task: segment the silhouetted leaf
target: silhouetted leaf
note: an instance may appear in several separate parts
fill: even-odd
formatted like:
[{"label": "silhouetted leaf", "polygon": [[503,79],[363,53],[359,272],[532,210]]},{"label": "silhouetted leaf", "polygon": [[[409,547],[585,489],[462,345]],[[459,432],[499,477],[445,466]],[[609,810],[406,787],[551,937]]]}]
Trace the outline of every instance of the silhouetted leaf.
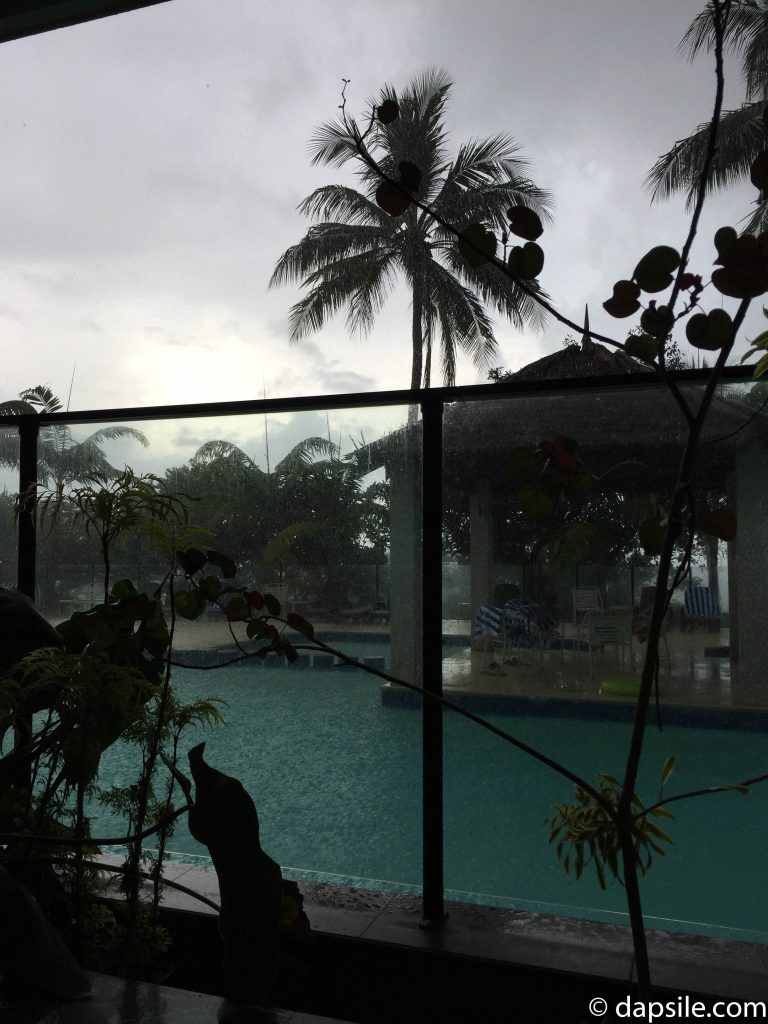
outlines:
[{"label": "silhouetted leaf", "polygon": [[194,548],[176,552],[179,563],[186,574],[190,576],[202,569],[208,560],[206,554],[199,550]]},{"label": "silhouetted leaf", "polygon": [[664,788],[669,780],[674,770],[675,764],[675,759],[674,754],[670,754],[665,761],[662,770],[661,787]]},{"label": "silhouetted leaf", "polygon": [[640,525],[638,533],[640,542],[646,555],[653,556],[661,554],[664,545],[666,534],[666,528],[660,524],[657,520],[651,519],[645,521]]},{"label": "silhouetted leaf", "polygon": [[543,226],[537,213],[530,208],[522,205],[517,205],[510,208],[507,212],[511,230],[514,234],[530,241],[535,241],[543,232]]},{"label": "silhouetted leaf", "polygon": [[697,348],[712,351],[718,350],[730,342],[733,338],[733,323],[728,313],[722,309],[714,309],[707,314],[699,313],[692,316],[686,325],[686,335],[690,344]]},{"label": "silhouetted leaf", "polygon": [[477,267],[485,263],[494,256],[496,248],[496,239],[493,233],[489,231],[481,223],[472,223],[462,230],[458,239],[458,250],[472,267]]},{"label": "silhouetted leaf", "polygon": [[763,150],[754,160],[750,169],[750,178],[753,184],[762,192],[768,190],[768,150]]},{"label": "silhouetted leaf", "polygon": [[268,593],[264,595],[264,604],[270,615],[279,616],[281,612],[281,605],[278,599],[273,595]]},{"label": "silhouetted leaf", "polygon": [[249,620],[250,616],[249,606],[241,595],[237,595],[230,600],[225,608],[226,617],[230,621],[245,621]]},{"label": "silhouetted leaf", "polygon": [[394,121],[399,115],[399,106],[395,100],[391,99],[387,99],[380,105],[376,109],[376,115],[379,122],[386,125]]},{"label": "silhouetted leaf", "polygon": [[514,277],[524,279],[534,279],[540,274],[544,264],[544,252],[537,243],[530,241],[521,247],[515,246],[510,250],[507,263],[509,271]]},{"label": "silhouetted leaf", "polygon": [[674,316],[666,305],[656,307],[655,300],[651,300],[641,315],[640,325],[645,333],[657,339],[665,339],[670,332],[674,324]]},{"label": "silhouetted leaf", "polygon": [[261,637],[273,638],[278,636],[278,631],[274,625],[262,619],[257,618],[249,621],[246,628],[248,638]]},{"label": "silhouetted leaf", "polygon": [[729,226],[725,226],[717,230],[714,236],[714,243],[718,253],[718,257],[715,262],[719,264],[723,264],[727,258],[728,253],[732,251],[738,240],[738,235],[734,228]]},{"label": "silhouetted leaf", "polygon": [[314,628],[312,624],[302,616],[295,613],[289,613],[286,618],[289,626],[304,636],[310,638],[314,638]]},{"label": "silhouetted leaf", "polygon": [[222,590],[222,585],[220,579],[215,576],[206,576],[199,584],[201,592],[208,601],[215,601],[219,596]]},{"label": "silhouetted leaf", "polygon": [[648,363],[652,363],[658,354],[659,344],[657,339],[648,334],[643,334],[639,335],[630,335],[625,342],[624,347],[626,354],[634,357]]},{"label": "silhouetted leaf", "polygon": [[410,161],[401,161],[398,165],[398,169],[400,173],[400,179],[401,183],[408,191],[415,192],[418,190],[422,177],[422,173],[419,167]]},{"label": "silhouetted leaf", "polygon": [[523,515],[534,521],[546,520],[551,514],[553,507],[552,499],[539,488],[529,486],[523,488],[518,492],[517,499],[518,508]]},{"label": "silhouetted leaf", "polygon": [[634,314],[640,307],[639,299],[640,288],[634,281],[620,280],[614,284],[612,296],[603,303],[603,308],[612,316],[616,318],[625,318]]},{"label": "silhouetted leaf", "polygon": [[252,607],[260,611],[264,606],[264,597],[259,591],[244,591],[243,596],[247,603]]},{"label": "silhouetted leaf", "polygon": [[111,590],[110,597],[117,602],[126,598],[136,596],[138,592],[132,581],[128,579],[122,579],[115,582]]},{"label": "silhouetted leaf", "polygon": [[402,215],[411,203],[411,198],[397,184],[384,180],[379,185],[376,191],[376,202],[386,213],[393,217],[398,217]]},{"label": "silhouetted leaf", "polygon": [[194,620],[202,613],[205,608],[206,602],[202,594],[198,591],[186,591],[176,594],[174,604],[176,613],[185,619]]},{"label": "silhouetted leaf", "polygon": [[712,274],[712,283],[724,294],[738,298],[753,298],[768,291],[768,233],[764,232],[757,237],[750,235],[735,236],[733,228],[720,228],[715,237],[718,250],[718,258],[715,262],[723,265]]},{"label": "silhouetted leaf", "polygon": [[221,570],[223,578],[230,579],[235,578],[236,572],[236,567],[234,561],[225,555],[213,550],[207,550],[206,555],[207,561],[211,564],[216,566]]},{"label": "silhouetted leaf", "polygon": [[670,286],[673,281],[672,274],[678,267],[680,263],[680,254],[671,247],[662,245],[653,248],[641,258],[634,271],[633,278],[643,291],[652,293],[661,291]]},{"label": "silhouetted leaf", "polygon": [[521,484],[530,480],[536,468],[536,461],[532,451],[528,448],[520,446],[513,449],[504,457],[504,468],[511,482],[515,484]]},{"label": "silhouetted leaf", "polygon": [[737,518],[734,512],[726,508],[720,508],[712,510],[707,510],[698,517],[697,524],[699,531],[709,534],[727,542],[734,540],[737,532]]}]

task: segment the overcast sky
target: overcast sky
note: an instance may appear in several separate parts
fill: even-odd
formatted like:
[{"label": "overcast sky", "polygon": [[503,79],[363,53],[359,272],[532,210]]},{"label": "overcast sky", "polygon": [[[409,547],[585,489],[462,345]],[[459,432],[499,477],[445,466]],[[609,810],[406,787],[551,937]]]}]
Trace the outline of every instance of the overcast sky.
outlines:
[{"label": "overcast sky", "polygon": [[[0,190],[0,340],[3,354],[2,398],[44,382],[66,399],[74,369],[73,409],[330,393],[407,386],[410,375],[410,311],[407,291],[396,290],[369,339],[348,338],[342,315],[305,343],[288,345],[288,312],[299,288],[266,289],[275,261],[309,226],[295,208],[316,186],[343,179],[343,172],[309,166],[308,140],[316,125],[337,115],[342,77],[349,78],[348,107],[358,113],[386,81],[398,87],[428,66],[444,66],[455,83],[445,119],[455,143],[505,130],[517,138],[534,179],[556,197],[556,221],[542,238],[547,262],[540,279],[562,311],[580,321],[587,301],[593,327],[621,338],[630,322],[611,320],[600,307],[617,277],[630,275],[637,260],[653,243],[681,245],[687,220],[682,200],[651,207],[642,181],[656,157],[710,115],[714,86],[712,62],[703,57],[691,65],[676,53],[677,43],[704,0],[547,0],[453,0],[255,3],[251,0],[174,0],[150,8],[5,44],[0,49],[0,142],[4,156]],[[499,364],[514,369],[561,346],[565,330],[555,322],[539,335],[498,322]],[[691,270],[711,271],[713,230],[743,217],[755,193],[746,186],[722,195],[709,205]],[[742,100],[738,68],[731,63],[727,95],[731,106]],[[486,377],[462,358],[457,383],[481,382]],[[762,330],[759,303],[748,334]]]}]

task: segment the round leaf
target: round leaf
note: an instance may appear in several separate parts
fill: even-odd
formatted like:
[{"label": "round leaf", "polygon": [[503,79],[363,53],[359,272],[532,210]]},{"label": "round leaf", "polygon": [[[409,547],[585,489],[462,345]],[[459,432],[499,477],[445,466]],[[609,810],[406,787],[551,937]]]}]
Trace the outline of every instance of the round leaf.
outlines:
[{"label": "round leaf", "polygon": [[506,212],[510,222],[510,229],[515,235],[534,242],[543,232],[543,227],[540,218],[533,209],[523,205],[515,205]]},{"label": "round leaf", "polygon": [[520,512],[529,519],[536,521],[545,520],[551,515],[553,507],[552,499],[539,488],[530,486],[521,489],[518,493],[517,502]]},{"label": "round leaf", "polygon": [[674,318],[666,304],[656,307],[655,300],[651,300],[648,306],[641,315],[640,324],[645,333],[657,339],[664,339],[670,332],[674,324]]},{"label": "round leaf", "polygon": [[458,250],[472,267],[477,267],[485,263],[494,256],[496,248],[496,239],[493,233],[489,231],[480,223],[472,223],[462,230],[458,240]]},{"label": "round leaf", "polygon": [[403,187],[409,191],[414,192],[418,190],[422,177],[422,173],[419,167],[410,161],[401,161],[398,165],[398,169],[400,173],[400,180]]},{"label": "round leaf", "polygon": [[642,523],[639,528],[639,539],[644,551],[646,555],[652,556],[661,554],[663,548],[666,535],[666,528],[657,521],[650,519]]},{"label": "round leaf", "polygon": [[699,313],[691,317],[686,326],[686,335],[690,344],[697,348],[712,351],[718,350],[733,339],[733,326],[730,316],[725,310],[716,309],[707,314]]},{"label": "round leaf", "polygon": [[397,217],[402,215],[411,203],[411,199],[403,189],[398,185],[385,179],[379,185],[376,191],[376,201],[380,208],[393,217]]},{"label": "round leaf", "polygon": [[634,281],[620,280],[614,284],[612,296],[603,303],[603,308],[612,316],[616,318],[625,318],[634,314],[640,307],[639,299],[640,288]]},{"label": "round leaf", "polygon": [[531,241],[522,246],[516,246],[511,249],[508,258],[508,269],[514,277],[527,280],[536,278],[540,274],[544,264],[544,252],[537,243]]},{"label": "round leaf", "polygon": [[633,278],[643,291],[652,293],[664,290],[672,284],[672,274],[678,267],[680,263],[680,256],[676,250],[668,246],[656,246],[643,256],[637,265],[633,274]]},{"label": "round leaf", "polygon": [[289,626],[301,634],[311,639],[314,635],[314,628],[311,623],[302,616],[295,613],[289,613],[286,618]]},{"label": "round leaf", "polygon": [[659,344],[657,339],[647,334],[630,335],[625,342],[624,347],[626,354],[642,360],[643,362],[652,363],[658,354]]},{"label": "round leaf", "polygon": [[726,508],[721,508],[704,512],[698,519],[698,528],[701,532],[712,535],[724,541],[729,542],[735,539],[737,531],[737,518],[734,512]]},{"label": "round leaf", "polygon": [[399,117],[399,106],[395,100],[391,99],[387,99],[380,105],[376,108],[376,116],[380,123],[385,124],[389,124]]},{"label": "round leaf", "polygon": [[729,226],[725,226],[717,230],[714,236],[714,243],[718,253],[718,259],[714,262],[723,264],[728,254],[734,247],[738,240],[738,235],[734,228]]},{"label": "round leaf", "polygon": [[755,187],[762,191],[768,190],[768,150],[764,150],[756,157],[751,166],[750,171],[750,178]]}]

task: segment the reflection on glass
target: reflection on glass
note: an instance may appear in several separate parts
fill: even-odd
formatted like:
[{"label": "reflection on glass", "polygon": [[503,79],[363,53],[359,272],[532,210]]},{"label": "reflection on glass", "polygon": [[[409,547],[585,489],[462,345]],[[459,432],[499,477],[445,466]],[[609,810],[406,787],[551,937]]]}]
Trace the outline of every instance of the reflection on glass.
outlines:
[{"label": "reflection on glass", "polygon": [[[599,770],[621,775],[656,582],[656,558],[647,555],[637,533],[641,523],[668,508],[686,436],[685,423],[666,389],[652,388],[540,394],[449,406],[444,421],[444,611],[446,626],[444,686],[512,732],[591,779]],[[766,632],[758,623],[768,597],[768,557],[763,537],[768,508],[765,487],[768,420],[751,385],[726,388],[715,400],[691,481],[697,516],[730,506],[738,515],[738,537],[727,544],[702,532],[695,538],[691,574],[675,596],[664,623],[659,663],[664,733],[649,730],[640,789],[652,800],[665,756],[676,752],[675,792],[745,778],[760,772],[759,731],[764,728]],[[556,861],[544,822],[554,804],[572,800],[572,785],[466,723],[449,720],[446,747],[446,885],[455,890],[531,905],[566,906],[568,913],[609,915],[624,911],[620,886],[601,892],[593,878],[575,883]],[[757,862],[754,822],[765,812],[768,795],[757,791],[746,800],[676,807],[672,851],[653,866],[643,885],[647,914],[654,918],[750,931],[763,929],[768,905],[742,884]],[[715,867],[710,834],[725,828],[739,832],[738,872],[731,859]]]},{"label": "reflection on glass", "polygon": [[[409,414],[406,408],[299,415],[288,414],[126,425],[119,429],[73,427],[69,437],[73,449],[94,455],[42,480],[49,492],[77,493],[79,486],[108,486],[129,462],[136,474],[154,473],[155,485],[181,496],[189,511],[182,543],[226,554],[237,568],[225,585],[272,594],[281,604],[281,614],[295,613],[311,621],[322,642],[380,669],[399,661],[411,675],[420,669],[413,595],[420,538],[419,438],[392,445]],[[174,680],[184,700],[215,694],[226,699],[226,725],[206,734],[208,762],[241,779],[253,795],[262,819],[264,847],[288,869],[354,880],[355,884],[420,885],[421,874],[420,829],[420,726],[418,717],[383,704],[380,679],[339,665],[337,657],[314,649],[292,632],[301,657],[294,666],[273,655],[215,671],[174,668]],[[66,499],[55,516],[44,517],[39,526],[39,595],[45,613],[57,622],[102,600],[104,571],[97,535],[86,530]],[[264,646],[212,601],[195,621],[176,616],[174,660],[182,664],[210,667]],[[139,529],[117,539],[111,552],[110,582],[125,579],[151,594],[168,572],[168,555]],[[124,747],[108,752],[99,784],[125,783],[135,769],[135,753]],[[203,854],[181,823],[170,845],[181,857]],[[99,833],[117,827],[103,807],[93,807]],[[202,737],[192,731],[184,741],[190,747]]]}]

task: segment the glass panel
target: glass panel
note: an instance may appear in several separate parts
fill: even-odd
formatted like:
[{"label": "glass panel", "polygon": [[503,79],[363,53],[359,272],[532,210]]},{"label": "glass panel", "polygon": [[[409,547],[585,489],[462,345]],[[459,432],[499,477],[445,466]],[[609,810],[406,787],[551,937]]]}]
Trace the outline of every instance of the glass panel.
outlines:
[{"label": "glass panel", "polygon": [[[229,584],[276,595],[284,613],[299,613],[312,622],[319,638],[333,649],[412,678],[420,673],[417,567],[420,550],[420,434],[403,430],[409,410],[396,408],[124,424],[142,433],[118,437],[99,425],[72,428],[67,436],[70,452],[90,453],[90,461],[112,476],[128,462],[136,473],[151,472],[187,501],[190,523],[202,531],[194,545],[222,552],[235,561],[238,575]],[[301,659],[293,666],[274,655],[211,671],[211,667],[239,656],[239,647],[256,650],[264,641],[246,639],[243,623],[230,623],[212,603],[197,620],[176,619],[174,661],[191,666],[173,669],[180,696],[189,701],[213,694],[224,699],[226,726],[185,734],[182,751],[206,739],[206,758],[219,769],[240,778],[258,803],[264,848],[292,874],[339,878],[348,884],[405,887],[421,885],[420,720],[383,700],[382,679],[339,665],[335,655],[311,649],[294,633]],[[64,616],[102,599],[103,575],[98,543],[64,514],[54,524],[43,522],[40,532],[40,578],[56,599],[51,611]],[[127,578],[141,589],[151,589],[163,579],[167,566],[145,537],[128,537],[113,550],[110,581]],[[99,783],[126,785],[137,767],[134,750],[108,753]],[[180,821],[169,846],[186,859],[205,854]],[[85,474],[85,466],[69,464],[47,474],[47,486],[68,488]],[[103,808],[93,807],[95,833],[113,835],[121,827]],[[94,461],[97,441],[102,455]]]},{"label": "glass panel", "polygon": [[[685,438],[682,416],[664,389],[547,393],[448,406],[444,426],[445,506],[445,685],[447,693],[592,782],[599,771],[622,775],[658,560],[645,556],[637,538],[638,525],[657,508],[668,507]],[[760,773],[768,694],[762,667],[768,654],[764,617],[768,593],[768,547],[765,543],[768,418],[762,408],[762,387],[749,384],[725,387],[715,399],[692,478],[697,516],[728,506],[738,511],[738,539],[727,544],[700,535],[694,543],[691,575],[673,601],[660,644],[661,731],[649,723],[638,791],[648,804],[657,798],[662,763],[673,752],[677,762],[668,793],[739,781]],[[446,884],[459,898],[611,920],[625,913],[622,887],[615,882],[602,892],[591,867],[578,882],[558,863],[545,821],[555,805],[573,801],[572,784],[459,716],[446,717]],[[672,805],[677,821],[667,823],[674,843],[652,866],[642,884],[645,914],[651,926],[767,939],[768,900],[758,879],[760,823],[768,809],[768,792],[758,787],[747,797],[717,796]],[[725,845],[711,842],[718,833],[739,838]],[[700,392],[688,387],[685,394],[697,405]]]},{"label": "glass panel", "polygon": [[18,466],[19,450],[19,437],[17,428],[0,427],[0,450],[3,467],[0,471],[0,478],[2,482],[2,493],[0,493],[0,587],[15,588],[17,584],[17,563],[15,518],[14,514],[16,497],[18,490],[18,470],[12,467]]}]

